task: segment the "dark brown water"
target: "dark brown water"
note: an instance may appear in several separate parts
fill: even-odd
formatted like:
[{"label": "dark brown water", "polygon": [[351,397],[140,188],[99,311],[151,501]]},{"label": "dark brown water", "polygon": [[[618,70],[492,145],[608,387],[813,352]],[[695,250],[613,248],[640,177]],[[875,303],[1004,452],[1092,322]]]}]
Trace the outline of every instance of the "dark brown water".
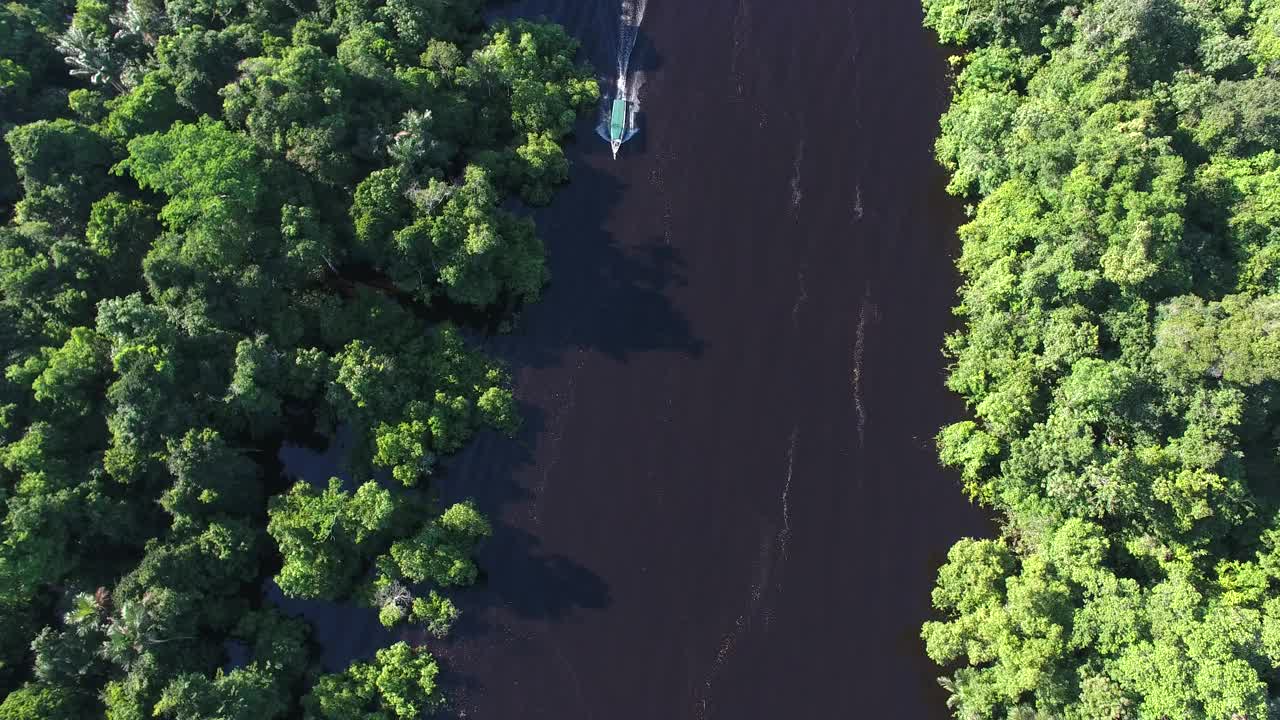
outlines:
[{"label": "dark brown water", "polygon": [[[453,463],[443,489],[449,498],[474,496],[495,521],[496,535],[484,551],[485,582],[460,596],[466,617],[454,640],[431,644],[449,665],[457,711],[474,718],[631,719],[948,717],[918,636],[935,571],[954,539],[987,531],[950,473],[939,470],[930,437],[962,408],[943,388],[942,336],[952,323],[954,231],[961,217],[930,154],[947,97],[944,54],[922,28],[914,0],[649,0],[632,66],[644,72],[641,134],[614,160],[586,122],[570,152],[575,173],[551,210],[536,214],[555,275],[543,301],[525,313],[518,331],[489,341],[490,350],[510,362],[527,425],[516,441],[486,435]],[[617,43],[618,0],[529,0],[510,12],[563,22],[611,83]],[[388,642],[371,614],[318,622],[327,657],[335,664]]]}]

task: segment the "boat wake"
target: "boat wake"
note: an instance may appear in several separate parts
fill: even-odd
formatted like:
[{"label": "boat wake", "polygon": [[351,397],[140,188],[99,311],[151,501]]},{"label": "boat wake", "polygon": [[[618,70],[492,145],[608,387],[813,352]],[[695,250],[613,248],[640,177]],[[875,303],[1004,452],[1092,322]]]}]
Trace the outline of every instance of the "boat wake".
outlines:
[{"label": "boat wake", "polygon": [[786,456],[787,462],[781,496],[781,527],[775,535],[769,527],[761,535],[758,558],[754,566],[754,576],[744,611],[737,616],[729,630],[723,635],[702,685],[695,691],[694,720],[709,720],[712,716],[715,684],[736,647],[755,629],[757,620],[763,620],[763,631],[767,633],[773,617],[774,608],[782,590],[782,577],[789,554],[788,545],[792,529],[790,500],[800,426],[796,425],[791,432]]},{"label": "boat wake", "polygon": [[644,17],[647,4],[647,0],[622,0],[621,7],[619,30],[619,43],[617,69],[619,78],[624,78],[627,73],[629,61],[635,45],[639,29]]},{"label": "boat wake", "polygon": [[637,72],[633,78],[629,71],[629,65],[636,43],[648,0],[622,0],[619,21],[619,39],[617,55],[617,75],[612,99],[606,96],[602,109],[598,133],[611,144],[615,159],[620,146],[637,133],[636,117],[640,104],[639,92],[644,80],[642,73]]},{"label": "boat wake", "polygon": [[868,282],[860,308],[851,363],[851,377],[857,422],[857,430],[859,447],[864,447],[865,431],[867,415],[863,397],[863,358],[865,350],[866,338],[869,324],[880,320],[879,306],[872,301],[871,288]]}]

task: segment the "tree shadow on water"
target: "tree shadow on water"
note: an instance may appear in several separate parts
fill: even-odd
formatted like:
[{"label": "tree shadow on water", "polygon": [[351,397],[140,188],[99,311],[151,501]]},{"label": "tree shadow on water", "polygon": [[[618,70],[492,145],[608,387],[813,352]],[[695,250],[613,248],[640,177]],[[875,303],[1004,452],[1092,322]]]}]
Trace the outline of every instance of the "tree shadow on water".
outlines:
[{"label": "tree shadow on water", "polygon": [[[628,363],[634,356],[650,353],[701,354],[703,347],[674,297],[686,281],[686,262],[680,250],[653,233],[656,219],[638,210],[651,200],[650,186],[641,178],[636,203],[621,203],[629,190],[624,177],[644,176],[620,165],[614,175],[607,144],[596,137],[588,120],[578,127],[577,141],[566,150],[574,166],[570,183],[560,191],[551,207],[532,213],[547,250],[552,279],[541,300],[525,309],[515,332],[489,338],[487,350],[503,358],[522,385],[519,389],[522,426],[514,440],[486,431],[450,462],[437,485],[446,503],[470,497],[494,524],[494,534],[486,543],[478,560],[484,572],[476,586],[449,592],[464,614],[445,642],[447,671],[441,679],[450,692],[474,696],[488,684],[503,686],[514,678],[489,676],[489,664],[512,648],[502,643],[517,642],[523,655],[543,656],[541,632],[584,613],[604,611],[614,602],[608,583],[569,548],[548,547],[539,515],[543,479],[554,469],[547,445],[555,431],[551,415],[569,411],[563,408],[565,372],[592,372],[566,366],[580,361],[580,351],[602,355],[587,363]],[[568,445],[552,452],[575,452]]]},{"label": "tree shadow on water", "polygon": [[[609,155],[609,147],[586,127],[581,127],[571,157],[575,164],[570,184],[561,191],[551,207],[533,213],[539,233],[546,245],[551,281],[541,300],[524,310],[518,332],[495,340],[494,347],[514,367],[558,367],[567,352],[578,349],[598,351],[622,363],[635,354],[654,351],[699,355],[703,347],[684,314],[673,304],[672,291],[686,285],[686,264],[681,250],[645,233],[652,225],[653,217],[615,213],[627,189],[619,178],[594,166],[587,156]],[[619,164],[627,159],[620,154]]]},{"label": "tree shadow on water", "polygon": [[495,535],[479,558],[485,572],[476,586],[454,593],[457,603],[468,610],[453,629],[451,637],[462,642],[493,630],[488,609],[499,609],[521,620],[561,620],[580,610],[600,610],[608,607],[612,601],[608,586],[599,575],[565,555],[546,551],[538,537],[514,525],[504,525],[495,529]]},{"label": "tree shadow on water", "polygon": [[[462,660],[468,653],[455,654],[455,649],[499,644],[498,654],[504,654],[512,648],[506,643],[515,642],[521,654],[537,650],[542,642],[542,633],[538,629],[514,621],[558,622],[582,610],[600,610],[608,607],[612,600],[607,584],[595,573],[567,556],[546,551],[537,537],[517,527],[505,525],[495,528],[495,535],[479,559],[486,570],[477,585],[449,593],[463,613],[436,654],[442,666],[441,686],[446,696],[454,699],[478,696],[519,678],[495,675]],[[457,707],[447,707],[437,717],[458,717]],[[540,674],[540,668],[529,667],[526,679],[533,682]],[[498,658],[490,655],[489,662]]]},{"label": "tree shadow on water", "polygon": [[[521,429],[515,439],[485,432],[450,464],[437,486],[445,505],[464,499],[472,500],[493,524],[493,534],[484,544],[477,560],[482,572],[474,586],[449,591],[463,612],[462,618],[449,637],[464,641],[494,629],[488,619],[496,609],[513,620],[560,620],[581,609],[596,610],[607,608],[612,601],[608,586],[600,576],[568,556],[545,549],[542,539],[519,524],[521,518],[535,519],[539,494],[520,481],[536,463],[535,449],[545,430],[545,411],[529,402],[520,402]],[[514,519],[504,513],[515,509]]]}]

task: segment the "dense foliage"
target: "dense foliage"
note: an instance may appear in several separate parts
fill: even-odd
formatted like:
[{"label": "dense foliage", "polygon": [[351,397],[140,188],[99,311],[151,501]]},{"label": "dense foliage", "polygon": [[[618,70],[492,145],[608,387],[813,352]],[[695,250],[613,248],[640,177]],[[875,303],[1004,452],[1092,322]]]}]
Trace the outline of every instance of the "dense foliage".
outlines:
[{"label": "dense foliage", "polygon": [[943,460],[960,469],[968,492],[1001,512],[1004,530],[996,540],[962,540],[951,551],[932,596],[942,618],[923,629],[929,655],[954,670],[943,680],[958,718],[1171,719],[1259,719],[1280,711],[1280,1],[1265,0],[925,0],[926,22],[947,42],[966,46],[937,148],[955,194],[981,200],[962,230],[960,330],[948,339],[950,386],[968,400],[975,418],[947,427],[939,437]]},{"label": "dense foliage", "polygon": [[[399,644],[342,673],[319,676],[307,625],[274,607],[261,590],[273,579],[285,595],[373,605],[386,625],[412,621],[442,635],[459,613],[443,592],[475,581],[474,547],[490,533],[486,520],[468,503],[438,508],[426,483],[439,457],[460,449],[481,425],[509,431],[518,423],[505,372],[471,348],[451,319],[500,315],[536,298],[546,278],[542,247],[529,221],[511,213],[512,197],[544,204],[568,174],[560,143],[599,92],[591,73],[572,59],[577,47],[557,26],[522,22],[484,26],[481,0],[33,0],[0,5],[0,345],[4,367],[0,391],[0,719],[71,718],[411,718],[440,705],[436,663],[422,650]],[[340,429],[355,439],[349,468],[358,485],[288,483],[275,457],[288,437],[333,434]]]}]

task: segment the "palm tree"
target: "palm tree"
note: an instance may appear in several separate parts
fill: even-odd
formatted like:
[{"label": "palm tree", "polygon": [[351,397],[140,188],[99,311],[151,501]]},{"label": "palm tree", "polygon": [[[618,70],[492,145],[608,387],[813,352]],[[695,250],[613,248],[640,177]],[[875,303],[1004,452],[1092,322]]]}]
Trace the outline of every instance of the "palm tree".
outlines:
[{"label": "palm tree", "polygon": [[398,131],[392,136],[388,151],[392,159],[405,166],[411,168],[417,163],[427,157],[429,153],[435,150],[438,144],[431,132],[433,116],[429,108],[421,111],[411,110],[406,113],[399,123]]},{"label": "palm tree", "polygon": [[154,46],[157,38],[169,29],[169,20],[162,7],[158,8],[152,3],[145,0],[128,0],[123,12],[111,16],[112,24],[117,27],[114,39],[124,39],[130,37],[139,37],[148,45]]},{"label": "palm tree", "polygon": [[85,593],[79,593],[73,599],[71,608],[64,618],[67,625],[77,628],[78,632],[82,628],[96,629],[100,617],[104,611],[104,606],[97,601],[98,596]]},{"label": "palm tree", "polygon": [[958,720],[977,720],[977,715],[968,709],[965,697],[965,687],[950,677],[943,676],[936,679],[938,683],[949,695],[946,703],[946,707],[953,710]]},{"label": "palm tree", "polygon": [[65,56],[65,62],[71,66],[70,75],[74,77],[84,77],[94,84],[109,85],[122,94],[126,90],[116,77],[121,65],[120,59],[113,53],[107,42],[73,25],[59,37],[56,44],[57,50]]},{"label": "palm tree", "polygon": [[193,639],[193,636],[173,636],[164,625],[163,619],[156,616],[151,607],[158,601],[151,592],[146,592],[140,601],[127,600],[119,605],[117,614],[110,617],[105,629],[106,638],[102,650],[103,656],[127,669],[151,647],[170,642]]}]

